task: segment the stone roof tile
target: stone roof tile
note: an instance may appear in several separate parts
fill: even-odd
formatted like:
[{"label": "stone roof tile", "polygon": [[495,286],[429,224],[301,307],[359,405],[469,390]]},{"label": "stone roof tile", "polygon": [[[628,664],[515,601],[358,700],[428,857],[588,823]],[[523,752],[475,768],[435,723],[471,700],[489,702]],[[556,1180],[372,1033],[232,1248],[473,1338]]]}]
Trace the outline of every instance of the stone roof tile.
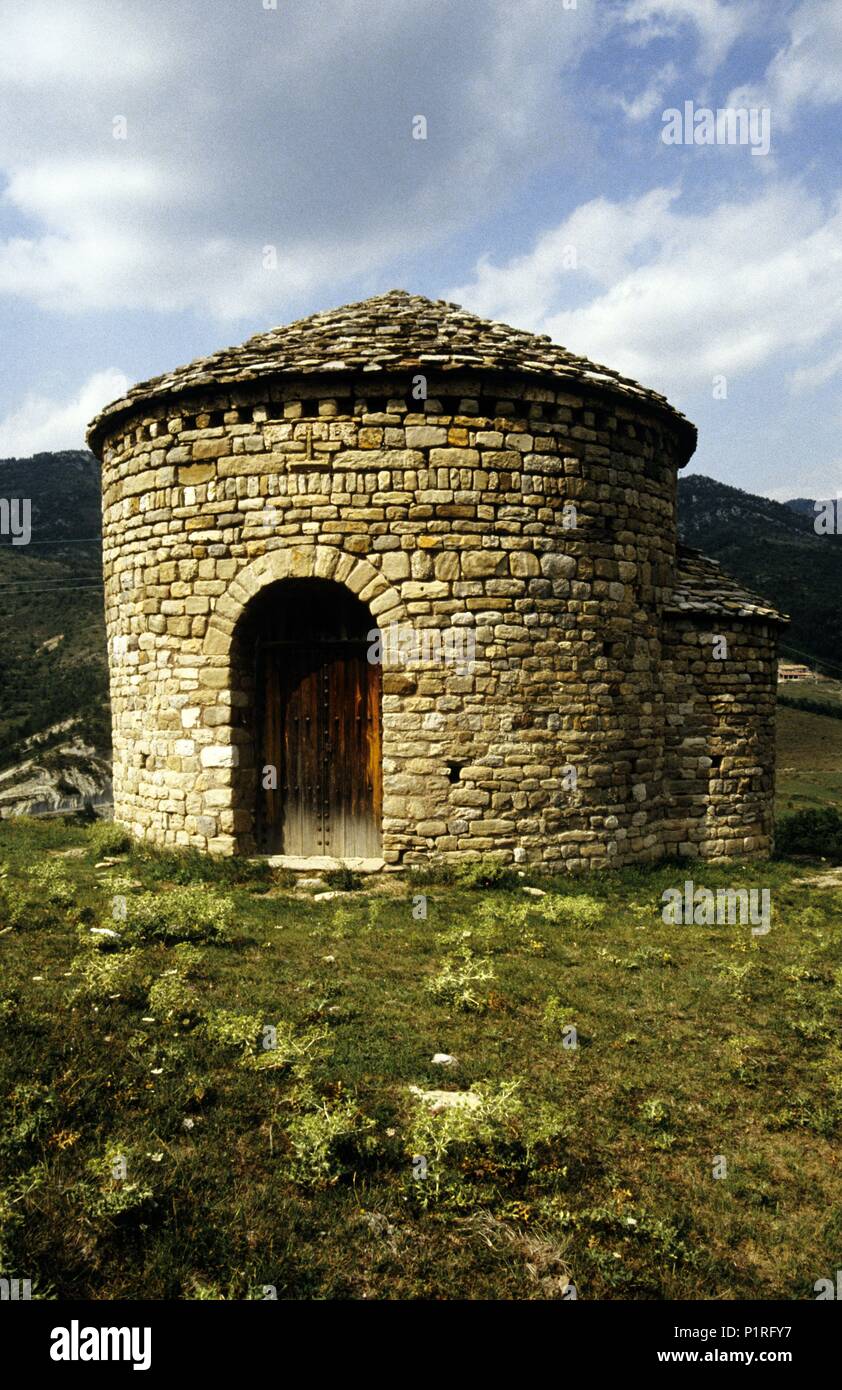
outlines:
[{"label": "stone roof tile", "polygon": [[572,353],[550,339],[477,316],[452,303],[393,290],[385,294],[311,316],[251,337],[239,347],[229,347],[131,387],[125,396],[106,406],[90,425],[87,438],[94,449],[110,424],[140,403],[158,397],[173,397],[191,388],[244,383],[281,375],[366,371],[405,371],[428,365],[443,371],[472,370],[506,371],[564,378],[614,389],[640,403],[654,405],[669,412],[681,424],[688,441],[688,458],[695,445],[695,429],[663,396],[606,367]]},{"label": "stone roof tile", "polygon": [[676,582],[671,598],[665,605],[665,612],[686,617],[715,615],[739,618],[752,618],[780,624],[789,623],[789,618],[778,611],[762,598],[743,588],[733,579],[722,571],[718,562],[687,546],[678,545]]}]

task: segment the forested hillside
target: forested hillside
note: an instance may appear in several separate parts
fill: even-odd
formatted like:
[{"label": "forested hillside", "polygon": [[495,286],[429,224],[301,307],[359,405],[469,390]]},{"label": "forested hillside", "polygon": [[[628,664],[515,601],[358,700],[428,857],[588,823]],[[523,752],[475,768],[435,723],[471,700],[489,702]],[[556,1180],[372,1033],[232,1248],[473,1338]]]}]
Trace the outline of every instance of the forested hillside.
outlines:
[{"label": "forested hillside", "polygon": [[678,480],[680,539],[722,563],[722,567],[746,586],[769,599],[792,619],[781,639],[784,656],[823,663],[829,673],[842,676],[842,536],[820,536],[814,531],[812,502],[808,511],[741,491],[701,475],[691,475]]},{"label": "forested hillside", "polygon": [[[14,544],[11,534],[0,535],[0,620],[4,637],[0,649],[0,769],[8,769],[36,750],[39,764],[61,774],[62,747],[85,745],[106,756],[110,748],[105,641],[102,601],[99,464],[86,450],[38,454],[31,458],[0,460],[0,497],[31,502],[31,536],[27,544]],[[67,782],[67,794],[72,796],[73,776]],[[78,761],[78,754],[69,756],[70,765]]]}]

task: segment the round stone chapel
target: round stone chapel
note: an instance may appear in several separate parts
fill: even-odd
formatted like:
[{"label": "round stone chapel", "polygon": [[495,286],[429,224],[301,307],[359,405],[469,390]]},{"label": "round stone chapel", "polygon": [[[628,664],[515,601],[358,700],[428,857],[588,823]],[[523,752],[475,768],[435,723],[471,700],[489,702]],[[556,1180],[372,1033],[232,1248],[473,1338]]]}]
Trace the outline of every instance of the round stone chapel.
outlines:
[{"label": "round stone chapel", "polygon": [[782,616],[676,540],[676,478],[695,448],[695,428],[662,397],[543,338],[482,319],[452,304],[395,291],[264,333],[133,388],[93,420],[87,441],[102,461],[104,573],[114,752],[114,814],[140,840],[225,854],[282,856],[292,867],[334,860],[370,868],[488,857],[555,870],[613,866],[678,854],[713,859],[769,853],[772,830],[776,648]]}]

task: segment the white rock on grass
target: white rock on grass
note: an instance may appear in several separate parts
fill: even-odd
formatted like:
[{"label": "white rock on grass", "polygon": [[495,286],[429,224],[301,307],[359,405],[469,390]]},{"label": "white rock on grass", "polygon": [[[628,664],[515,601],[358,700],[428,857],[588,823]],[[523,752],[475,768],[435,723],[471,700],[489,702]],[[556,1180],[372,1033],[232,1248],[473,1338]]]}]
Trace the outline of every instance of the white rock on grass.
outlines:
[{"label": "white rock on grass", "polygon": [[410,1086],[408,1091],[429,1106],[433,1113],[438,1113],[450,1109],[465,1109],[472,1110],[478,1108],[481,1104],[481,1096],[471,1091],[462,1091],[424,1090],[415,1086]]},{"label": "white rock on grass", "polygon": [[433,1065],[446,1066],[453,1066],[457,1064],[457,1060],[453,1055],[444,1053],[435,1053],[431,1060]]}]

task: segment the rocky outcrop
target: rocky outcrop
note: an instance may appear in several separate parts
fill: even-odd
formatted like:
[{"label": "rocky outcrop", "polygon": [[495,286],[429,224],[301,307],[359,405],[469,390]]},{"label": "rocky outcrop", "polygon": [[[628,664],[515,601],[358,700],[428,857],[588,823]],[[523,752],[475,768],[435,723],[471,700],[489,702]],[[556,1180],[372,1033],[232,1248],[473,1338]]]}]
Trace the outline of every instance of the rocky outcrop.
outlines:
[{"label": "rocky outcrop", "polygon": [[111,806],[112,798],[110,761],[92,747],[77,740],[69,740],[51,747],[47,754],[24,755],[18,763],[0,772],[0,818],[74,811],[90,806],[104,810]]}]

